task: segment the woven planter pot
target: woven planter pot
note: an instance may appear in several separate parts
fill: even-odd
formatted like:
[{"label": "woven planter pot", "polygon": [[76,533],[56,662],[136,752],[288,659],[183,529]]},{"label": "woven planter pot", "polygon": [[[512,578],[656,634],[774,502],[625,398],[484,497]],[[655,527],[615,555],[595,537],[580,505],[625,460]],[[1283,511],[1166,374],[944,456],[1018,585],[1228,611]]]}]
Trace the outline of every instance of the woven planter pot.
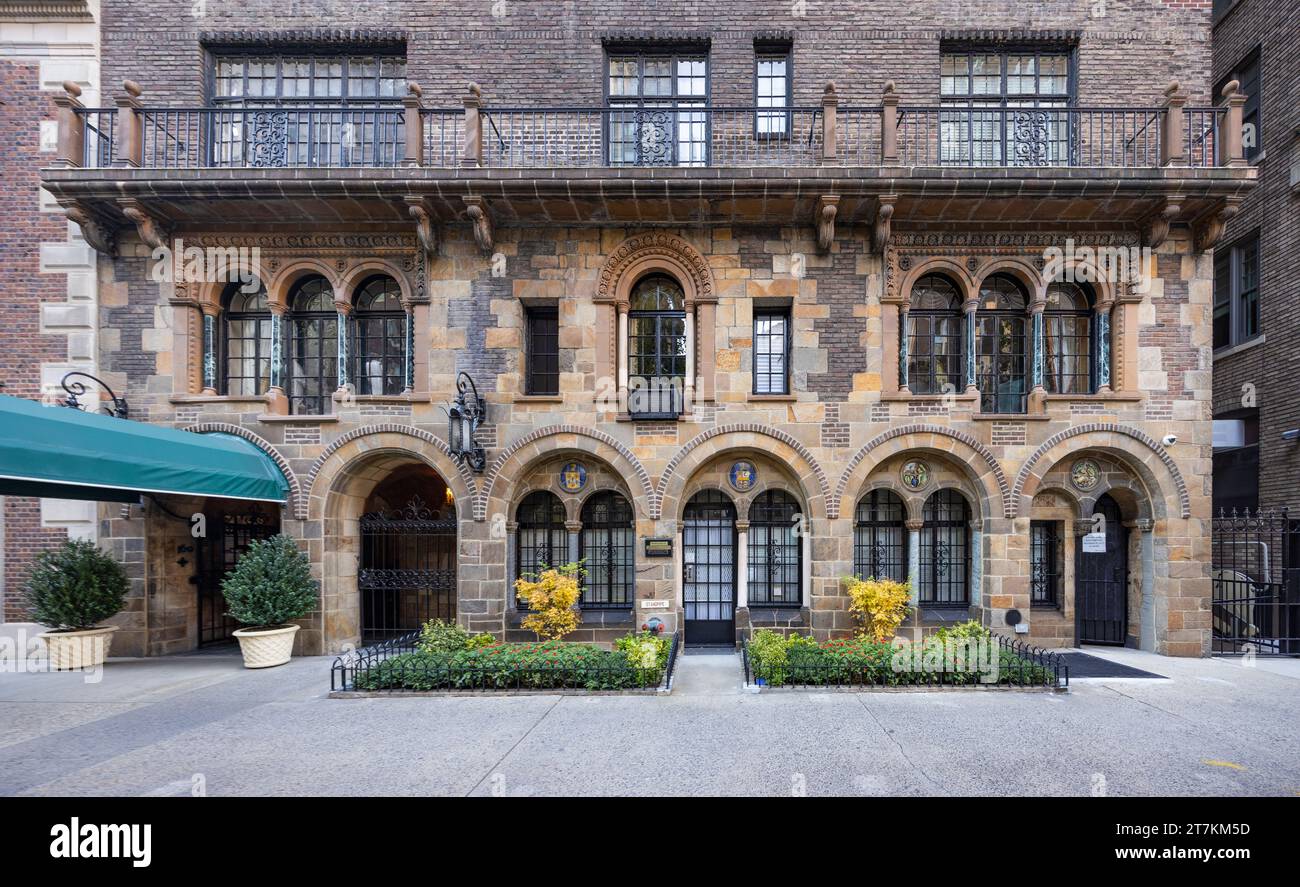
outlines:
[{"label": "woven planter pot", "polygon": [[114,633],[119,630],[119,626],[108,626],[80,631],[54,631],[41,633],[38,637],[46,644],[51,668],[58,670],[72,670],[98,667],[103,664],[108,654]]},{"label": "woven planter pot", "polygon": [[249,668],[263,668],[281,665],[290,661],[295,636],[301,626],[295,624],[271,629],[241,629],[234,632],[234,636],[239,640],[245,666]]}]

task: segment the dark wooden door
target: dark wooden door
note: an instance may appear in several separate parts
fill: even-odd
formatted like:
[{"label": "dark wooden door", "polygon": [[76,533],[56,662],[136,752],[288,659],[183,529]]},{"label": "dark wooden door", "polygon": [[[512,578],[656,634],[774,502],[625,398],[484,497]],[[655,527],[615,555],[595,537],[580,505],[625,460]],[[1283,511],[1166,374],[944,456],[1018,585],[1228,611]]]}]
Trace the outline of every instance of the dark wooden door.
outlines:
[{"label": "dark wooden door", "polygon": [[1124,645],[1127,635],[1128,534],[1117,504],[1110,496],[1103,495],[1093,511],[1105,517],[1105,551],[1086,552],[1083,538],[1079,538],[1076,548],[1075,594],[1078,643],[1113,645]]}]

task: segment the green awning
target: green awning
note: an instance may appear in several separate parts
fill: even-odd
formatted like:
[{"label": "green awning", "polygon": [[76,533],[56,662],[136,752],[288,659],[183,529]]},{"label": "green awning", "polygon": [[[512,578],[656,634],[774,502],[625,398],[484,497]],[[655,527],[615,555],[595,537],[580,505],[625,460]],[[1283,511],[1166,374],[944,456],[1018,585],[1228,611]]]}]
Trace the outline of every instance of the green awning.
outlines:
[{"label": "green awning", "polygon": [[228,434],[199,434],[7,396],[0,395],[0,494],[99,501],[137,502],[142,494],[169,494],[277,502],[286,502],[289,484],[274,461],[251,442]]}]

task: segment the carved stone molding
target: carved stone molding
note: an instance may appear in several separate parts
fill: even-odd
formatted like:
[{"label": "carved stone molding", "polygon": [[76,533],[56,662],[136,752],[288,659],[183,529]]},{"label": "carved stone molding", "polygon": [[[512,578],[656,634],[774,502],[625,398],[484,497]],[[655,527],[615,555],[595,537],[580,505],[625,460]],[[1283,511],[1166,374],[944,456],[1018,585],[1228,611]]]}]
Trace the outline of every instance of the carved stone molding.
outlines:
[{"label": "carved stone molding", "polygon": [[94,17],[87,0],[0,0],[0,22],[93,22]]},{"label": "carved stone molding", "polygon": [[874,230],[873,244],[876,251],[883,254],[889,244],[891,235],[891,222],[897,199],[897,194],[880,195]]},{"label": "carved stone molding", "polygon": [[819,198],[816,216],[817,240],[819,251],[823,253],[829,252],[835,238],[835,222],[840,198],[836,195],[824,195]]},{"label": "carved stone molding", "polygon": [[84,239],[96,251],[109,257],[116,256],[116,234],[114,230],[88,211],[83,205],[73,203],[65,206],[65,214],[67,218],[79,225]]},{"label": "carved stone molding", "polygon": [[684,268],[690,279],[688,296],[695,302],[716,302],[716,294],[711,270],[706,259],[695,247],[681,237],[663,231],[650,231],[629,237],[610,254],[601,270],[594,301],[612,303],[618,301],[619,283],[626,270],[647,260],[665,259],[675,266]]},{"label": "carved stone molding", "polygon": [[1173,196],[1166,199],[1162,207],[1148,219],[1145,225],[1148,246],[1153,250],[1157,249],[1166,241],[1171,224],[1181,212],[1181,197]]},{"label": "carved stone molding", "polygon": [[1226,199],[1213,210],[1200,218],[1194,227],[1196,249],[1202,252],[1212,249],[1218,244],[1229,221],[1241,211],[1242,199],[1234,196]]},{"label": "carved stone molding", "polygon": [[408,195],[405,199],[411,218],[415,220],[417,238],[424,253],[428,256],[436,255],[438,247],[437,233],[427,199],[422,197]]},{"label": "carved stone molding", "polygon": [[485,200],[478,196],[466,196],[462,198],[466,207],[466,212],[473,225],[475,239],[480,249],[486,253],[491,253],[494,248],[494,239],[493,224],[490,210]]},{"label": "carved stone molding", "polygon": [[125,216],[134,223],[141,240],[153,249],[165,248],[169,246],[170,237],[168,229],[163,220],[134,198],[118,198],[118,205]]},{"label": "carved stone molding", "polygon": [[283,255],[297,255],[354,257],[363,253],[411,253],[419,242],[413,234],[384,232],[378,233],[259,234],[248,233],[207,232],[203,233],[185,233],[186,246],[213,247],[256,247],[265,252]]}]

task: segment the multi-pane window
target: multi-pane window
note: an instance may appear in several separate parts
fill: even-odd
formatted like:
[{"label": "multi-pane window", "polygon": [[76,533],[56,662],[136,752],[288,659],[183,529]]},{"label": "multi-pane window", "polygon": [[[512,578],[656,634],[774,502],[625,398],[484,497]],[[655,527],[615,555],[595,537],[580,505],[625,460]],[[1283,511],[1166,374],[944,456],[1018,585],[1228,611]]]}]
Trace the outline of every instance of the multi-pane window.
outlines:
[{"label": "multi-pane window", "polygon": [[331,286],[323,277],[316,276],[305,279],[296,286],[290,296],[290,356],[288,371],[290,409],[293,414],[321,415],[331,412],[333,393],[338,385],[338,324]]},{"label": "multi-pane window", "polygon": [[683,290],[677,282],[663,275],[653,275],[637,283],[630,299],[628,357],[629,388],[628,409],[631,414],[645,418],[674,418],[681,412],[686,370],[685,298]]},{"label": "multi-pane window", "polygon": [[405,313],[400,300],[400,287],[392,277],[378,276],[365,282],[357,293],[352,318],[352,379],[356,393],[360,395],[396,395],[402,391],[405,383]]},{"label": "multi-pane window", "polygon": [[1215,250],[1214,304],[1213,319],[1213,348],[1220,348],[1249,341],[1261,333],[1259,298],[1259,249],[1258,232],[1254,232],[1235,243]]},{"label": "multi-pane window", "polygon": [[1089,292],[1080,284],[1068,282],[1054,282],[1048,286],[1043,321],[1043,378],[1045,390],[1053,394],[1090,394],[1094,392],[1092,319],[1093,307]]},{"label": "multi-pane window", "polygon": [[241,284],[231,284],[226,294],[224,318],[224,392],[231,396],[260,396],[268,391],[271,377],[272,323],[265,288],[260,286],[255,292],[244,292]]},{"label": "multi-pane window", "polygon": [[800,533],[801,509],[792,495],[780,489],[762,492],[754,501],[749,512],[748,547],[748,604],[752,607],[798,607],[802,605],[801,577],[802,573],[802,558]]},{"label": "multi-pane window", "polygon": [[863,578],[886,578],[901,582],[908,580],[908,534],[905,527],[905,511],[903,501],[891,490],[877,489],[868,493],[858,504],[855,512],[854,535],[854,574]]},{"label": "multi-pane window", "polygon": [[1261,82],[1260,77],[1260,54],[1258,48],[1239,64],[1218,83],[1215,90],[1215,97],[1221,96],[1223,87],[1231,80],[1238,80],[1240,91],[1247,97],[1243,107],[1242,142],[1245,157],[1249,161],[1255,160],[1262,149],[1260,101]]},{"label": "multi-pane window", "polygon": [[559,383],[558,310],[553,307],[536,307],[526,309],[525,378],[525,392],[530,395],[559,395]]},{"label": "multi-pane window", "polygon": [[753,355],[753,390],[755,394],[789,394],[788,369],[788,359],[790,346],[789,323],[789,312],[784,310],[758,310],[754,316]]},{"label": "multi-pane window", "polygon": [[708,97],[708,59],[704,53],[647,52],[619,53],[609,55],[607,89],[610,108],[608,139],[609,165],[667,165],[700,166],[708,164],[708,130],[706,112],[683,109],[706,108]]},{"label": "multi-pane window", "polygon": [[1065,165],[1069,162],[1070,128],[1068,111],[1072,96],[1069,52],[1059,50],[998,52],[976,50],[944,53],[941,62],[940,162],[964,165]]},{"label": "multi-pane window", "polygon": [[1031,522],[1031,607],[1056,608],[1060,606],[1061,566],[1061,542],[1058,522],[1036,520]]},{"label": "multi-pane window", "polygon": [[987,278],[981,286],[976,335],[976,379],[981,398],[980,409],[986,413],[1023,413],[1027,410],[1026,387],[1028,296],[1023,286],[1011,276],[998,274]]},{"label": "multi-pane window", "polygon": [[585,570],[581,605],[585,608],[631,608],[634,596],[634,520],[631,506],[625,497],[614,491],[601,491],[587,498],[581,510],[580,556]]},{"label": "multi-pane window", "polygon": [[757,50],[755,58],[755,105],[758,110],[755,117],[755,135],[761,138],[780,138],[789,136],[791,129],[790,107],[791,103],[791,61],[789,51]]},{"label": "multi-pane window", "polygon": [[399,55],[303,55],[220,56],[215,61],[215,98],[218,103],[246,103],[252,105],[311,100],[331,104],[401,100],[406,91],[406,61]]},{"label": "multi-pane window", "polygon": [[941,607],[964,607],[969,605],[969,559],[970,509],[964,497],[955,490],[945,489],[934,492],[926,501],[923,510],[923,526],[920,534],[919,601],[922,606]]},{"label": "multi-pane window", "polygon": [[962,300],[957,287],[948,278],[938,275],[925,275],[912,286],[908,317],[908,385],[911,392],[919,394],[941,394],[965,390],[962,376],[963,334]]},{"label": "multi-pane window", "polygon": [[526,496],[520,503],[516,512],[516,553],[515,578],[530,578],[538,575],[545,569],[569,563],[568,540],[565,506],[555,494],[545,491],[536,491]]}]

